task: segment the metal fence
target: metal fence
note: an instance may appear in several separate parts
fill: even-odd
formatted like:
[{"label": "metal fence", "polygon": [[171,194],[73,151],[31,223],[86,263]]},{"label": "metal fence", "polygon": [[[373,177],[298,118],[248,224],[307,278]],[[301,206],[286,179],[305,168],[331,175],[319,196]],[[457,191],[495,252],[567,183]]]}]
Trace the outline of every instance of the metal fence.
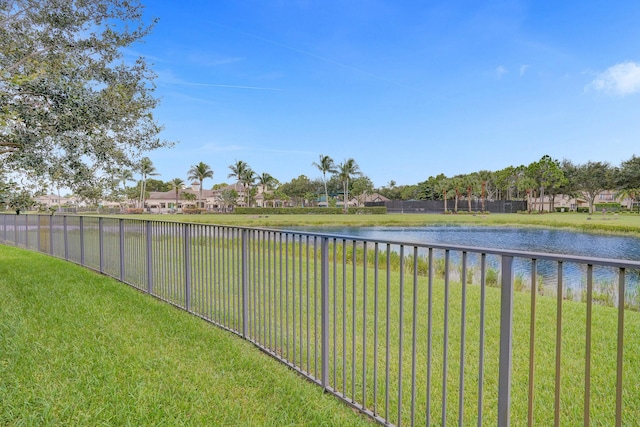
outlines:
[{"label": "metal fence", "polygon": [[[72,216],[0,215],[0,243],[42,252],[94,269],[172,304],[247,339],[267,353],[384,425],[640,425],[640,316],[636,308],[639,263],[622,261],[453,246],[417,244],[288,231],[112,218]],[[548,277],[553,269],[553,282],[541,277]]]},{"label": "metal fence", "polygon": [[[386,206],[388,213],[436,213],[453,212],[455,205],[453,200],[448,200],[446,206],[444,200],[389,200],[391,201],[376,203],[370,203],[365,205]],[[467,200],[458,201],[458,212],[465,213],[469,211],[476,212],[484,211],[494,213],[514,213],[527,210],[527,202],[519,200],[485,200],[484,203],[478,199],[473,199],[470,207]]]}]

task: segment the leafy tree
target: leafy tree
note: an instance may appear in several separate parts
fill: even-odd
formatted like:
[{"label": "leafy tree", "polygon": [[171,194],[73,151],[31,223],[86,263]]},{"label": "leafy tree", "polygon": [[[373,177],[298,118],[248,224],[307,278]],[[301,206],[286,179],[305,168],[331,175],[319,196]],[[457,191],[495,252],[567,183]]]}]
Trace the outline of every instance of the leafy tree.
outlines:
[{"label": "leafy tree", "polygon": [[215,184],[212,186],[212,190],[217,190],[222,189],[228,186],[230,184],[224,183],[217,183],[219,184]]},{"label": "leafy tree", "polygon": [[293,199],[298,204],[304,205],[305,196],[310,193],[317,194],[322,185],[320,182],[311,180],[306,175],[301,175],[298,177],[293,179],[289,182],[281,184],[279,187],[279,193],[287,196]]},{"label": "leafy tree", "polygon": [[168,145],[157,137],[161,129],[151,114],[159,101],[153,96],[155,76],[142,57],[132,62],[123,60],[122,51],[145,37],[153,27],[143,23],[141,6],[138,1],[104,0],[14,0],[0,2],[0,123],[3,132],[0,142],[0,161],[2,169],[21,174],[26,172],[45,177],[49,171],[56,171],[58,182],[81,196],[86,189],[88,196],[97,187],[108,187],[119,169],[135,167],[135,160],[145,151]]},{"label": "leafy tree", "polygon": [[351,185],[351,193],[358,201],[358,205],[362,205],[361,197],[365,195],[373,192],[373,183],[369,177],[363,175],[356,178],[352,180]]},{"label": "leafy tree", "polygon": [[197,180],[199,183],[199,198],[201,205],[203,209],[205,204],[202,196],[203,188],[203,183],[204,179],[209,178],[213,178],[214,173],[210,166],[203,162],[199,162],[198,164],[192,166],[189,170],[187,180]]},{"label": "leafy tree", "polygon": [[222,191],[221,195],[221,199],[223,206],[223,210],[226,211],[228,207],[232,208],[236,206],[239,195],[236,190],[232,189],[230,189]]},{"label": "leafy tree", "polygon": [[400,191],[400,199],[403,200],[425,199],[424,194],[421,189],[418,185],[404,185],[399,187]]},{"label": "leafy tree", "polygon": [[588,200],[590,213],[594,213],[594,203],[596,196],[604,190],[612,188],[614,184],[613,168],[606,162],[590,162],[580,165],[574,165],[569,162],[564,163],[568,174],[568,179],[572,181],[578,193]]},{"label": "leafy tree", "polygon": [[[527,174],[536,183],[536,189],[539,189],[540,205],[540,212],[544,211],[543,200],[544,202],[545,189],[552,189],[550,193],[554,195],[563,184],[565,179],[562,169],[558,160],[554,160],[549,156],[545,155],[540,160],[529,165],[527,169]],[[550,205],[550,210],[554,209],[552,202]]]},{"label": "leafy tree", "polygon": [[616,174],[615,181],[616,186],[619,190],[619,197],[624,197],[632,199],[637,205],[640,213],[640,158],[633,155],[630,159],[622,162]]},{"label": "leafy tree", "polygon": [[180,190],[184,189],[185,185],[184,181],[180,178],[175,178],[169,182],[172,188],[175,192],[175,209],[179,208],[178,207],[179,199],[179,194]]},{"label": "leafy tree", "polygon": [[361,175],[359,167],[353,158],[349,158],[337,166],[337,174],[339,178],[343,185],[344,197],[344,213],[348,213],[348,204],[349,184],[352,177]]},{"label": "leafy tree", "polygon": [[333,159],[328,156],[320,154],[318,163],[313,162],[313,166],[315,166],[322,172],[323,176],[323,181],[325,192],[325,201],[329,207],[329,197],[328,193],[327,184],[326,173],[335,173],[336,171],[335,165]]}]

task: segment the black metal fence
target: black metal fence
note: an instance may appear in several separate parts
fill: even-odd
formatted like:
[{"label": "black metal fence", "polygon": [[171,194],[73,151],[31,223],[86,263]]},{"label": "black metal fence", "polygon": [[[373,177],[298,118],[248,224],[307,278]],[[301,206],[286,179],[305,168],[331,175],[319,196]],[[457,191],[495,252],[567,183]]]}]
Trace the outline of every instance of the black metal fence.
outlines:
[{"label": "black metal fence", "polygon": [[[388,213],[445,213],[445,202],[442,200],[392,200],[387,202],[383,202],[380,206],[386,206]],[[492,213],[514,213],[527,210],[527,202],[518,200],[499,200],[489,201],[485,200],[484,205],[484,211]],[[483,212],[483,204],[481,200],[472,200],[470,206],[468,200],[459,200],[457,208],[459,212]],[[456,209],[454,200],[448,200],[446,206],[446,212],[452,212]]]}]

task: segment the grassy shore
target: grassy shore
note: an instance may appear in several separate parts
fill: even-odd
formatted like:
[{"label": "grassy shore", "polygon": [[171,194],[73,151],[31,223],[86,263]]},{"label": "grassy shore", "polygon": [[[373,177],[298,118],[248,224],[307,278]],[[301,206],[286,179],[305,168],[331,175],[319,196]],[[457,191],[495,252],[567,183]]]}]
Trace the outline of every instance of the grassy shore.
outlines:
[{"label": "grassy shore", "polygon": [[0,246],[0,402],[0,425],[372,425],[368,421],[340,402],[239,338],[108,278],[60,260],[14,248]]},{"label": "grassy shore", "polygon": [[640,234],[640,214],[599,214],[589,215],[581,213],[550,213],[548,214],[497,214],[479,215],[459,214],[455,215],[433,214],[397,214],[375,215],[239,215],[223,214],[185,215],[130,215],[125,217],[133,218],[202,223],[235,226],[262,227],[313,226],[393,226],[410,227],[436,225],[472,225],[565,228],[587,232],[621,234]]}]

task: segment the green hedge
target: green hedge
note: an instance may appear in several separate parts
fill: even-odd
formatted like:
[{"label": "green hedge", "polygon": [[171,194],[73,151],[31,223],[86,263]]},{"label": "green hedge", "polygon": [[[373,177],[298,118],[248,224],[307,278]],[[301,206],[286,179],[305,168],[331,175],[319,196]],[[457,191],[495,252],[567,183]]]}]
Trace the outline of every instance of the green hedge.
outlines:
[{"label": "green hedge", "polygon": [[[233,213],[238,214],[263,215],[293,214],[343,214],[343,208],[321,207],[279,208],[263,207],[261,208],[236,208]],[[348,207],[348,214],[386,214],[387,211],[386,207]]]},{"label": "green hedge", "polygon": [[598,211],[602,211],[604,208],[608,211],[617,211],[621,210],[621,207],[620,203],[615,203],[611,202],[609,203],[598,203],[594,204],[595,210]]}]

